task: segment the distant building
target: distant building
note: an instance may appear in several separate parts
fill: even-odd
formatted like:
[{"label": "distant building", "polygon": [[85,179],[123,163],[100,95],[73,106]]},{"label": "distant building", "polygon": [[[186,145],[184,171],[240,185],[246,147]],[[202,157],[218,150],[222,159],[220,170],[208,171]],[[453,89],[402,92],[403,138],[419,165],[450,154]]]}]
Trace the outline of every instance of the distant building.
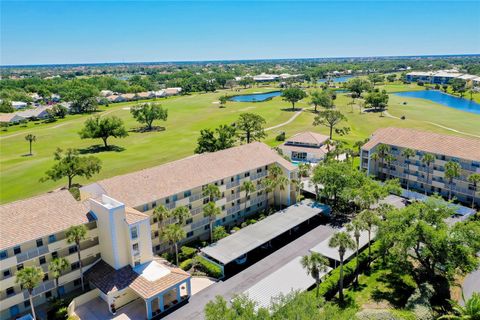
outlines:
[{"label": "distant building", "polygon": [[51,101],[55,102],[59,102],[61,99],[60,95],[56,94],[52,94],[50,98],[51,100]]},{"label": "distant building", "polygon": [[128,101],[122,96],[124,95],[111,95],[107,97],[106,97],[109,102],[113,102],[114,103],[119,102],[123,102]]},{"label": "distant building", "polygon": [[14,113],[6,113],[4,114],[0,114],[0,123],[9,123],[11,124],[20,122],[26,119]]},{"label": "distant building", "polygon": [[174,87],[172,88],[166,88],[164,91],[166,96],[171,96],[180,94],[182,90],[182,88],[178,87]]},{"label": "distant building", "polygon": [[[372,135],[369,141],[361,148],[361,168],[366,170],[368,174],[383,177],[389,174],[394,178],[398,178],[404,187],[408,184],[410,188],[429,194],[437,193],[447,198],[450,188],[452,189],[452,195],[464,203],[471,204],[475,193],[474,186],[468,182],[468,177],[474,173],[480,173],[480,139],[466,138],[410,129],[390,127],[379,129]],[[378,153],[378,147],[381,143],[389,146],[389,153],[396,159],[389,164],[381,160],[374,161],[371,157],[373,153]],[[449,181],[445,176],[445,164],[450,161],[457,162],[461,167],[460,176],[453,179],[453,185],[449,186]],[[428,165],[422,161],[423,157],[427,153],[434,155],[434,162]],[[414,150],[415,155],[407,160],[403,155],[403,151],[407,148]],[[480,206],[480,197],[476,197],[476,201]]]},{"label": "distant building", "polygon": [[35,102],[39,101],[43,99],[38,93],[31,93],[29,96],[31,97],[34,102]]},{"label": "distant building", "polygon": [[[316,163],[324,159],[329,150],[327,145],[325,143],[329,140],[328,136],[312,132],[302,132],[293,136],[285,141],[279,148],[282,150],[283,154],[295,161],[309,162]],[[333,149],[333,146],[329,147]]]},{"label": "distant building", "polygon": [[17,110],[19,109],[23,109],[27,107],[29,105],[25,102],[19,101],[12,101],[11,104],[13,108]]},{"label": "distant building", "polygon": [[125,101],[131,101],[136,99],[137,95],[134,93],[125,93],[127,94],[122,94],[121,96],[124,100]]},{"label": "distant building", "polygon": [[254,76],[253,75],[253,80],[257,82],[269,82],[276,81],[278,80],[280,76],[275,74],[268,74],[262,73],[262,74]]},{"label": "distant building", "polygon": [[143,100],[148,99],[155,98],[155,93],[151,91],[147,92],[143,92],[137,93],[138,100],[139,99]]},{"label": "distant building", "polygon": [[47,117],[48,115],[48,110],[52,110],[53,106],[41,106],[41,107],[30,109],[29,109],[16,113],[20,116],[27,119],[43,119]]},{"label": "distant building", "polygon": [[416,71],[406,74],[405,80],[409,82],[414,82],[421,81],[425,83],[440,84],[447,84],[453,79],[457,78],[462,79],[466,81],[468,85],[479,86],[480,84],[480,80],[478,76],[474,75],[460,73],[456,70],[438,70],[440,71],[430,72]]},{"label": "distant building", "polygon": [[102,90],[101,89],[100,94],[102,97],[106,97],[110,96],[114,94],[114,92],[110,90]]}]

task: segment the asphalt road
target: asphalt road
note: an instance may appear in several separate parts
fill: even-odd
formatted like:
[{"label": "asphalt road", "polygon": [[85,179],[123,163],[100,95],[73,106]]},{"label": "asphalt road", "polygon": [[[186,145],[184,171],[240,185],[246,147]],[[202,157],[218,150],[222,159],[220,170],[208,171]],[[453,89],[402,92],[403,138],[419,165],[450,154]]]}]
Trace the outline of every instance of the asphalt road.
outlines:
[{"label": "asphalt road", "polygon": [[320,225],[298,238],[256,263],[232,277],[220,282],[214,284],[194,295],[190,298],[189,303],[163,318],[167,320],[175,320],[182,319],[197,320],[204,319],[203,311],[206,304],[218,295],[222,296],[225,300],[229,301],[235,294],[239,294],[243,292],[259,281],[280,268],[297,256],[307,254],[309,249],[325,239],[333,233],[335,229],[330,226]]},{"label": "asphalt road", "polygon": [[480,293],[480,269],[477,269],[477,270],[467,275],[462,286],[463,291],[465,299],[466,300],[467,300],[471,297],[474,292]]}]

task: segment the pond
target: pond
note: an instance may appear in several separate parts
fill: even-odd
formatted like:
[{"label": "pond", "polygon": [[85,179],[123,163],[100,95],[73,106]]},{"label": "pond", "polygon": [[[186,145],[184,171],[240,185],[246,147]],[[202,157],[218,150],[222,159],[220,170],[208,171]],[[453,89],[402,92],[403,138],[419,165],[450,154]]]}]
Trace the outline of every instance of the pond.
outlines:
[{"label": "pond", "polygon": [[424,90],[420,91],[411,91],[395,93],[395,95],[403,97],[416,98],[424,99],[453,108],[463,111],[478,114],[480,114],[480,104],[475,102],[468,99],[456,97],[436,90]]},{"label": "pond", "polygon": [[[339,83],[346,82],[350,79],[354,77],[352,76],[339,76],[341,77],[337,77],[330,79],[335,83]],[[317,82],[322,83],[324,83],[328,80],[326,79],[321,79]]]},{"label": "pond", "polygon": [[268,100],[274,97],[280,96],[283,93],[280,91],[275,91],[271,92],[243,95],[234,96],[230,98],[229,97],[229,101],[240,102],[260,102]]}]

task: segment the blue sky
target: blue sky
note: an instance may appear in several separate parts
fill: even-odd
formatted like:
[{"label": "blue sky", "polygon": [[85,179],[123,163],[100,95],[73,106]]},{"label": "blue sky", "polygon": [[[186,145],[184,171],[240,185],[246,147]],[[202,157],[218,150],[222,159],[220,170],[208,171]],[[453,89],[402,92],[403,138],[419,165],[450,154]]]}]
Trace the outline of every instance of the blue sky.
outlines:
[{"label": "blue sky", "polygon": [[281,2],[267,1],[166,2],[156,1],[52,1],[48,2],[38,1],[24,2],[1,0],[1,51],[0,61],[2,65],[33,64],[203,60],[363,56],[480,53],[480,1],[356,1]]}]

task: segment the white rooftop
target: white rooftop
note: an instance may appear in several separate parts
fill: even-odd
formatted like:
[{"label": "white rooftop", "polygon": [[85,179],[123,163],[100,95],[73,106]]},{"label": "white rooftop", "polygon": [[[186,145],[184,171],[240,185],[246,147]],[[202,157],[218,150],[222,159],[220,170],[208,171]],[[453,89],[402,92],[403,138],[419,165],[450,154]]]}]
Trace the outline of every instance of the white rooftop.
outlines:
[{"label": "white rooftop", "polygon": [[[298,256],[282,267],[257,283],[244,292],[250,299],[257,303],[256,307],[270,308],[277,297],[281,295],[287,295],[292,292],[297,291],[303,291],[315,284],[315,279],[308,275],[305,269],[302,268],[301,261],[302,257]],[[320,279],[333,269],[327,267],[327,272],[320,273]]]},{"label": "white rooftop", "polygon": [[171,273],[171,271],[167,268],[159,263],[155,261],[152,261],[138,266],[134,268],[134,271],[138,274],[143,277],[147,280],[151,282],[156,281],[165,276]]},{"label": "white rooftop", "polygon": [[227,264],[247,253],[295,227],[326,210],[329,210],[328,206],[316,203],[309,200],[305,200],[281,211],[277,212],[254,224],[250,225],[219,241],[201,249],[202,253],[224,264]]}]

